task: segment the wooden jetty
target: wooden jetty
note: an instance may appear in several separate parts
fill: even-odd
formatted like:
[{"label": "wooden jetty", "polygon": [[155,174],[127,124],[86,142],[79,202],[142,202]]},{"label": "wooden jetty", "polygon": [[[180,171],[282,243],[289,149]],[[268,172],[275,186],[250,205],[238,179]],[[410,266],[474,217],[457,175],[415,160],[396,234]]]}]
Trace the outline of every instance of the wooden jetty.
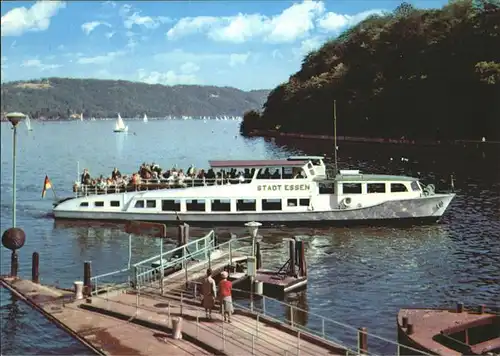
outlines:
[{"label": "wooden jetty", "polygon": [[[429,354],[448,356],[458,355],[500,355],[500,315],[486,312],[484,306],[471,310],[466,310],[462,303],[458,303],[455,310],[443,309],[401,309],[398,314],[397,322],[398,334],[398,342],[402,344]],[[402,354],[416,354],[402,348]]]},{"label": "wooden jetty", "polygon": [[[235,311],[230,324],[223,322],[219,313],[212,313],[213,319],[207,320],[196,292],[186,291],[186,286],[194,285],[210,266],[215,271],[235,267],[248,259],[248,254],[244,253],[248,246],[240,245],[241,239],[233,239],[219,244],[213,231],[203,237],[184,244],[176,248],[117,271],[96,276],[91,276],[91,262],[84,262],[84,281],[75,281],[73,290],[41,285],[39,281],[39,253],[33,252],[31,281],[17,278],[18,255],[16,251],[24,245],[25,235],[21,228],[10,228],[2,236],[3,245],[12,250],[10,276],[0,276],[0,284],[38,311],[49,320],[78,340],[94,353],[110,355],[148,355],[152,354],[185,355],[213,354],[218,355],[351,355],[368,354],[368,333],[366,328],[355,328],[262,295],[259,308],[254,308],[252,292],[249,307],[232,300]],[[346,346],[343,342],[328,336],[326,326],[327,321],[335,329],[342,328],[353,333],[358,345]],[[300,313],[306,313],[308,318],[317,317],[321,325],[320,329],[310,329],[301,320]],[[286,318],[271,314],[265,306],[274,303],[285,307]],[[290,243],[291,258],[287,269],[295,268],[296,251],[303,251],[303,247]],[[370,338],[382,340],[386,344],[401,346],[392,341],[370,334]],[[299,267],[299,273],[305,273],[305,259]],[[157,234],[163,237],[165,227],[159,226]],[[176,271],[174,267],[180,264],[181,270]]]}]

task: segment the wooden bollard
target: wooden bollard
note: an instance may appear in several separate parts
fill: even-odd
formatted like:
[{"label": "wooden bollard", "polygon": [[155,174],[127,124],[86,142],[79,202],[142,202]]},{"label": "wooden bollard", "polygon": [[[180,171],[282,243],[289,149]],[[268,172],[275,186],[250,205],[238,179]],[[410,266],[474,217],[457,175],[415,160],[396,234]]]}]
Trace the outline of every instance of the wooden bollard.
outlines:
[{"label": "wooden bollard", "polygon": [[83,279],[84,285],[84,292],[83,290],[84,296],[90,296],[92,291],[91,282],[91,261],[87,261],[85,262],[84,263],[84,281]]},{"label": "wooden bollard", "polygon": [[18,271],[19,265],[19,259],[18,255],[17,250],[13,250],[11,256],[11,277],[17,278]]},{"label": "wooden bollard", "polygon": [[39,253],[37,252],[33,252],[32,257],[32,282],[38,284],[39,282]]},{"label": "wooden bollard", "polygon": [[183,245],[185,240],[184,235],[185,229],[184,231],[184,226],[181,224],[179,225],[178,226],[177,241],[177,245],[178,247]]},{"label": "wooden bollard", "polygon": [[295,262],[296,264],[295,257],[295,239],[294,241],[293,239],[289,241],[289,255],[290,261],[289,274],[292,276],[296,275],[295,274]]},{"label": "wooden bollard", "polygon": [[404,316],[403,318],[402,316],[402,326],[403,328],[407,328],[408,324],[408,317]]},{"label": "wooden bollard", "polygon": [[184,240],[183,244],[187,244],[189,243],[190,235],[190,228],[189,224],[185,223],[183,224],[184,228]]},{"label": "wooden bollard", "polygon": [[368,342],[367,335],[367,329],[366,327],[362,327],[358,329],[358,349],[360,353],[368,354],[368,345],[367,340]]},{"label": "wooden bollard", "polygon": [[258,270],[262,268],[262,254],[260,246],[260,242],[256,242],[256,269]]},{"label": "wooden bollard", "polygon": [[462,313],[464,309],[464,304],[462,303],[457,303],[456,308],[456,312],[458,313]]},{"label": "wooden bollard", "polygon": [[408,323],[407,326],[406,334],[408,335],[412,335],[414,332],[414,325],[412,323]]},{"label": "wooden bollard", "polygon": [[479,305],[479,314],[484,314],[485,312],[485,305]]}]

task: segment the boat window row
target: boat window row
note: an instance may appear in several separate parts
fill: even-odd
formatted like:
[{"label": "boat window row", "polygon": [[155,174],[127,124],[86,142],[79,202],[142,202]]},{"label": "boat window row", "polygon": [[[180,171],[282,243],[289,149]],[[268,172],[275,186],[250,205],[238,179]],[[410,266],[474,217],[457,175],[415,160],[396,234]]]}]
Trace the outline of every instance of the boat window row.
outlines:
[{"label": "boat window row", "polygon": [[[289,198],[287,199],[261,199],[261,207],[262,211],[282,211],[284,206],[291,208],[310,205],[310,198]],[[207,200],[203,199],[185,199],[186,212],[203,212],[207,211]],[[212,212],[231,212],[231,199],[216,199],[214,200],[208,200]],[[257,211],[257,200],[253,199],[238,199],[236,202],[236,211]],[[161,200],[161,211],[172,211],[177,212],[181,211],[181,200]],[[134,205],[135,208],[157,208],[157,200],[145,200],[141,199],[136,201]],[[120,201],[109,201],[109,207],[120,207]],[[104,201],[94,201],[94,207],[104,207]],[[81,202],[79,207],[90,207],[89,202]]]},{"label": "boat window row", "polygon": [[[280,168],[272,167],[263,167],[257,172],[256,179],[303,179],[307,178],[305,171],[302,167],[284,167]],[[314,174],[314,170],[311,164],[310,175],[313,176]]]},{"label": "boat window row", "polygon": [[[366,193],[370,194],[373,193],[387,193],[387,187],[386,183],[342,183],[341,182],[343,194],[363,194],[362,185],[366,184]],[[335,194],[335,183],[331,182],[325,183],[319,183],[319,194]],[[390,183],[389,189],[390,193],[395,193],[408,192],[408,189],[406,185],[402,183]],[[410,186],[411,186],[412,191],[419,191],[420,189],[417,181],[413,181]]]}]

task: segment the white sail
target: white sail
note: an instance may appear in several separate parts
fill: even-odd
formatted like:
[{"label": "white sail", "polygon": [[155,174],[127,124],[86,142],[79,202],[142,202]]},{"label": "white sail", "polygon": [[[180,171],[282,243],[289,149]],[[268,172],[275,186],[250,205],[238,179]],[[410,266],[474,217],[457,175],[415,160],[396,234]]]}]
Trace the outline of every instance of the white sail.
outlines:
[{"label": "white sail", "polygon": [[114,131],[117,132],[124,132],[128,131],[128,126],[126,126],[120,114],[118,112],[118,117],[116,123],[115,122],[115,127]]},{"label": "white sail", "polygon": [[147,123],[145,122],[148,122],[148,119],[146,114],[144,114],[143,121],[143,122]]},{"label": "white sail", "polygon": [[83,121],[83,113],[81,113],[80,116],[80,121]]},{"label": "white sail", "polygon": [[28,130],[28,131],[32,131],[33,129],[31,123],[30,117],[28,116],[26,116],[26,118],[25,123]]}]

